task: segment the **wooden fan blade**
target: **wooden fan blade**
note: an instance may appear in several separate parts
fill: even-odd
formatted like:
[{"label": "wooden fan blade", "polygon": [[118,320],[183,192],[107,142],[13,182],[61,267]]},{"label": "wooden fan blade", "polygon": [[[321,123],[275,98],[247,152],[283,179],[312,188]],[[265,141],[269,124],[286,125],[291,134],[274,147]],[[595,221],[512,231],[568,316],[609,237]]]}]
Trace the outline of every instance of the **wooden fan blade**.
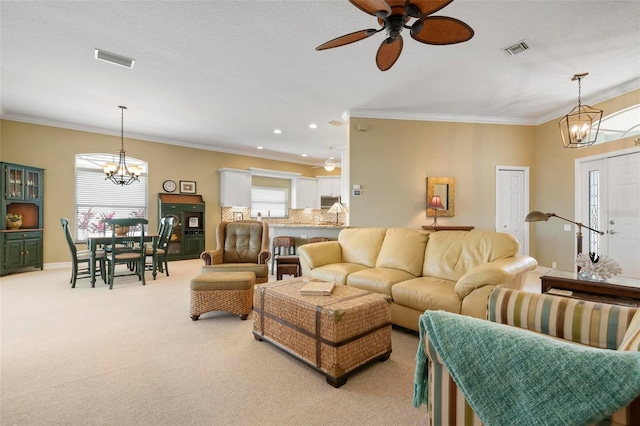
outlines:
[{"label": "wooden fan blade", "polygon": [[384,12],[386,17],[391,11],[389,6],[385,0],[348,0],[356,7],[364,12],[377,17],[380,12]]},{"label": "wooden fan blade", "polygon": [[341,36],[331,40],[315,48],[319,51],[337,47],[352,43],[366,38],[375,34],[380,30],[370,29],[366,29]]},{"label": "wooden fan blade", "polygon": [[411,10],[410,9],[410,5],[415,6],[420,13],[415,17],[425,17],[434,13],[440,10],[452,2],[454,0],[410,0],[407,6],[407,11]]},{"label": "wooden fan blade", "polygon": [[390,37],[384,40],[379,47],[376,57],[376,64],[381,71],[385,71],[391,68],[395,63],[401,54],[403,46],[403,40],[401,36],[396,37],[398,38],[393,39]]},{"label": "wooden fan blade", "polygon": [[465,23],[455,18],[440,16],[428,17],[421,18],[412,25],[411,30],[411,37],[416,40],[423,43],[437,45],[444,45],[460,43],[467,41],[473,37],[474,33],[473,29]]}]

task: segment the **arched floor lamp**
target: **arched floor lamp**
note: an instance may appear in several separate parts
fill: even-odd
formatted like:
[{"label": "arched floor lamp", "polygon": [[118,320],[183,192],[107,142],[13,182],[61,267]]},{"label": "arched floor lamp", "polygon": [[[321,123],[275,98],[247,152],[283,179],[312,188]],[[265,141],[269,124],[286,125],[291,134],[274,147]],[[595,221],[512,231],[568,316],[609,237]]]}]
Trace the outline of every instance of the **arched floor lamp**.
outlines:
[{"label": "arched floor lamp", "polygon": [[538,211],[532,211],[525,217],[525,222],[530,222],[547,221],[551,217],[556,217],[576,225],[578,226],[578,230],[576,234],[577,244],[577,253],[578,255],[582,253],[582,241],[583,237],[582,230],[583,227],[604,236],[604,232],[596,230],[581,223],[570,220],[559,216],[554,213],[545,213]]}]

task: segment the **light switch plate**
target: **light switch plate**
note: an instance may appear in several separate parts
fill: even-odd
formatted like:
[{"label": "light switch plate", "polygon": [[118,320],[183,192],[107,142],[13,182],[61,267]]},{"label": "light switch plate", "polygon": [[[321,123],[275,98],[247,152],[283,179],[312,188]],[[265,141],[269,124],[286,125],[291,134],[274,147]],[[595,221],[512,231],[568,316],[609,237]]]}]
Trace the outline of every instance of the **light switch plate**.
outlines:
[{"label": "light switch plate", "polygon": [[569,224],[565,224],[564,227],[564,231],[569,232],[571,231],[571,225]]}]

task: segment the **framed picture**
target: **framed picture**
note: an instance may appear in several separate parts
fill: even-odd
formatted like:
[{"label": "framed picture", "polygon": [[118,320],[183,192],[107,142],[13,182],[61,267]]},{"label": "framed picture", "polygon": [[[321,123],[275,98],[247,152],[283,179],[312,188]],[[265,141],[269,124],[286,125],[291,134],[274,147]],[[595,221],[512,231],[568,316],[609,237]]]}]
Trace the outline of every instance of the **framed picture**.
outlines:
[{"label": "framed picture", "polygon": [[233,212],[233,220],[236,221],[243,220],[243,213],[241,212]]},{"label": "framed picture", "polygon": [[198,228],[198,217],[190,217],[189,219],[188,226],[191,228]]},{"label": "framed picture", "polygon": [[182,181],[181,179],[180,184],[180,193],[193,194],[197,193],[196,192],[196,182],[194,181]]}]

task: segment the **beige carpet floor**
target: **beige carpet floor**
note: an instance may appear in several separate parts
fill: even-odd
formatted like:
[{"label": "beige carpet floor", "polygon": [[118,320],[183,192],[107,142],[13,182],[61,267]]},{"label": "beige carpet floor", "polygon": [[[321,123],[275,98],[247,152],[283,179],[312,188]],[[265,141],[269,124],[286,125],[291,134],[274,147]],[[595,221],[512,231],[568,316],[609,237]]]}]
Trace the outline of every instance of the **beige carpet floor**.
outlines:
[{"label": "beige carpet floor", "polygon": [[252,314],[246,322],[223,312],[205,314],[195,323],[189,318],[189,279],[200,271],[201,260],[170,262],[171,277],[161,275],[154,282],[148,272],[147,286],[143,286],[133,277],[118,278],[112,291],[100,281],[92,289],[87,279],[80,280],[75,290],[69,287],[69,265],[0,277],[0,425],[220,425],[424,425],[427,420],[425,406],[417,409],[412,406],[413,376],[418,339],[416,334],[393,329],[392,338],[393,352],[389,360],[375,363],[351,376],[345,385],[336,389],[327,384],[324,376],[267,343],[255,341],[252,334]]}]

